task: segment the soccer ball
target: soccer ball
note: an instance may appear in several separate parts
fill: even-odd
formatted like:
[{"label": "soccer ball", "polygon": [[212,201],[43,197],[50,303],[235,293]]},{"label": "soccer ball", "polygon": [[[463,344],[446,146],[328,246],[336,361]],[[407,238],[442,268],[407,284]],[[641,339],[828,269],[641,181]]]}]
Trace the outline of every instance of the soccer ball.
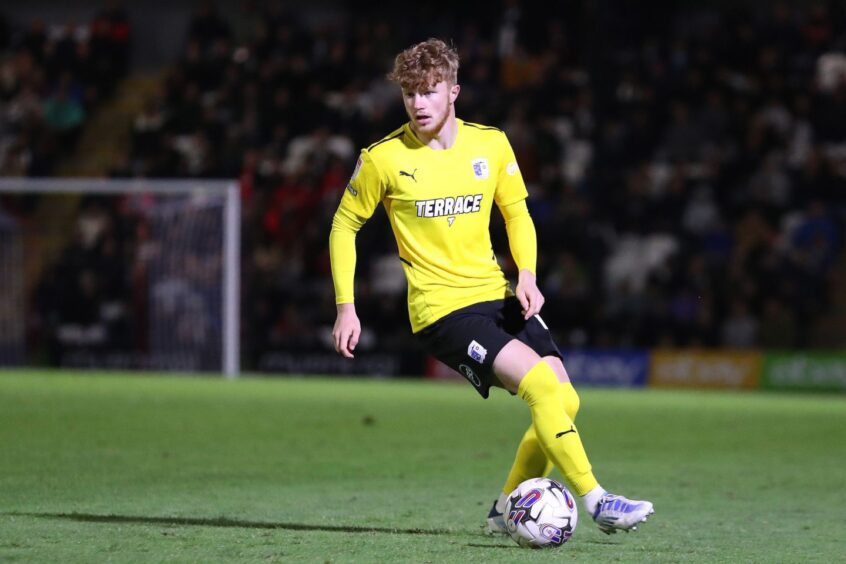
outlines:
[{"label": "soccer ball", "polygon": [[506,527],[511,537],[522,547],[536,548],[561,546],[570,539],[577,525],[578,511],[573,496],[560,482],[547,478],[533,478],[523,482],[509,494],[505,507]]}]

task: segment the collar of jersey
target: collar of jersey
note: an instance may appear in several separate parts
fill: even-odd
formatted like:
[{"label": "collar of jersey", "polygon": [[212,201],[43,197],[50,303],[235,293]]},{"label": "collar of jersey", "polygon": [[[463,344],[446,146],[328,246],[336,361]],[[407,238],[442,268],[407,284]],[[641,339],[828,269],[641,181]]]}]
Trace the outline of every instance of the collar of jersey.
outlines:
[{"label": "collar of jersey", "polygon": [[448,153],[453,150],[454,150],[458,143],[462,132],[464,121],[456,117],[457,127],[455,140],[452,146],[446,149],[434,149],[423,143],[417,136],[411,126],[411,122],[407,122],[404,126],[406,131],[410,136],[420,147],[428,150],[434,153]]}]

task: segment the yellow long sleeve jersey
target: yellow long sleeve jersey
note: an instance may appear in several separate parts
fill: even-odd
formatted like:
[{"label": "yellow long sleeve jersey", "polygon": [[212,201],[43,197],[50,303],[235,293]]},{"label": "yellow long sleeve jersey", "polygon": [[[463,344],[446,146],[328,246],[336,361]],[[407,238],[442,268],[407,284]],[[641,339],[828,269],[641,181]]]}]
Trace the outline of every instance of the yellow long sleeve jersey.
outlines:
[{"label": "yellow long sleeve jersey", "polygon": [[496,202],[505,217],[511,251],[519,267],[535,271],[536,251],[535,230],[525,204],[527,191],[512,149],[504,133],[499,129],[458,120],[457,138],[450,149],[434,150],[421,143],[407,124],[362,151],[334,218],[330,239],[330,256],[337,303],[353,303],[353,282],[355,267],[355,235],[380,202],[384,205],[394,233],[408,285],[408,307],[412,331],[416,332],[451,312],[472,304],[506,297],[512,293],[493,253],[489,228],[492,205]]}]

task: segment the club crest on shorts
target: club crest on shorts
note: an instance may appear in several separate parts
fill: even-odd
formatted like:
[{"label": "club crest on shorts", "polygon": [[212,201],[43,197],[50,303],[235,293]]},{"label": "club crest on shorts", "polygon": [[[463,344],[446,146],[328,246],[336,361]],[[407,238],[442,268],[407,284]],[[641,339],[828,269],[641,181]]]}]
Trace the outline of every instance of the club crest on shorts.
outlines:
[{"label": "club crest on shorts", "polygon": [[468,366],[465,364],[459,364],[459,370],[464,377],[473,385],[477,388],[481,388],[481,381],[477,374]]},{"label": "club crest on shorts", "polygon": [[487,158],[477,158],[472,161],[472,165],[475,176],[478,180],[486,180],[489,176],[489,166]]},{"label": "club crest on shorts", "polygon": [[468,356],[479,363],[482,364],[486,358],[487,350],[482,346],[474,340],[469,344],[467,351]]}]

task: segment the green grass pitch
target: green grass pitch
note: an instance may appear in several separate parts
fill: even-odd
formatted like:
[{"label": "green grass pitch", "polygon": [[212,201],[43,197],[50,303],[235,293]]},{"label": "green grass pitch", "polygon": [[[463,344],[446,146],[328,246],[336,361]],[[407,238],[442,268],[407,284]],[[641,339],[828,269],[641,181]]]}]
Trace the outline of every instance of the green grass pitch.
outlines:
[{"label": "green grass pitch", "polygon": [[656,515],[636,533],[603,536],[584,514],[571,542],[556,551],[525,551],[505,537],[485,537],[481,527],[492,499],[496,496],[529,416],[522,402],[498,390],[485,402],[468,386],[410,381],[306,379],[224,379],[116,374],[0,372],[0,562],[403,562],[840,562],[846,552],[846,398],[841,396],[582,389],[578,424],[598,478],[609,489],[655,502]]}]

